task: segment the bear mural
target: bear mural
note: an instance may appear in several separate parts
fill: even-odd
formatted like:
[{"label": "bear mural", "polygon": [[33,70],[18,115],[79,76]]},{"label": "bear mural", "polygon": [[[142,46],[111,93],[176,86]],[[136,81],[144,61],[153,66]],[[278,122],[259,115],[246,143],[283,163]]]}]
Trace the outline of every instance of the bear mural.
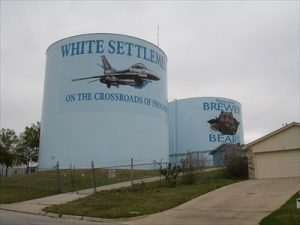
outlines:
[{"label": "bear mural", "polygon": [[234,118],[232,113],[230,112],[225,112],[222,110],[219,116],[214,119],[207,121],[210,125],[210,128],[215,131],[217,131],[224,135],[235,135],[238,129],[238,127],[240,123]]}]

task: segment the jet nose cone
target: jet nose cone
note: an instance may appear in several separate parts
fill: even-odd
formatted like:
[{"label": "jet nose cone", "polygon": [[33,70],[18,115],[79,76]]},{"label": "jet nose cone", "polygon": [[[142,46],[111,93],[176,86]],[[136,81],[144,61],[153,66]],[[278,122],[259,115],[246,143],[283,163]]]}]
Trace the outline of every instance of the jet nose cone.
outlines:
[{"label": "jet nose cone", "polygon": [[160,80],[160,78],[151,71],[149,71],[148,76],[149,79],[154,80]]}]

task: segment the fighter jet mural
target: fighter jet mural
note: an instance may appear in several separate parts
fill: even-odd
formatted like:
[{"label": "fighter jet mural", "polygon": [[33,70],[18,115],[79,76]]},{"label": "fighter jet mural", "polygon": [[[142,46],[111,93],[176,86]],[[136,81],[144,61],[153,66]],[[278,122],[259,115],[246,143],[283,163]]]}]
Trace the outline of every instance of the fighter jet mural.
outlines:
[{"label": "fighter jet mural", "polygon": [[235,135],[237,131],[238,127],[240,123],[234,118],[232,113],[231,112],[227,112],[221,111],[220,115],[214,119],[207,121],[210,125],[210,128],[215,131],[219,131],[221,134],[226,135]]},{"label": "fighter jet mural", "polygon": [[89,83],[93,82],[98,81],[104,84],[106,84],[107,88],[109,88],[113,86],[119,87],[119,85],[128,85],[138,89],[140,89],[144,87],[149,83],[153,81],[157,81],[160,80],[158,76],[152,71],[145,66],[144,64],[140,63],[135,64],[126,69],[122,70],[117,70],[111,67],[110,63],[108,61],[104,55],[101,56],[103,65],[97,64],[104,69],[104,75],[102,75],[87,77],[72,79],[72,81],[78,81],[82,80],[95,79],[89,82]]}]

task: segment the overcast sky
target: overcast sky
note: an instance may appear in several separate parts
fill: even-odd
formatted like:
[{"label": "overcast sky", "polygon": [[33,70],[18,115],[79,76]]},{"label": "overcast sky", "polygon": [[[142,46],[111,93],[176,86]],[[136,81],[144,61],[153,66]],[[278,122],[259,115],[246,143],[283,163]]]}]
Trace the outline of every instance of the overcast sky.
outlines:
[{"label": "overcast sky", "polygon": [[112,1],[1,1],[1,128],[10,128],[20,132],[28,125],[41,119],[42,101],[45,71],[46,50],[53,42],[66,37],[86,33],[118,33],[138,37],[157,44],[157,28],[159,24],[159,45],[165,52],[168,57],[168,95],[170,100],[197,97],[213,96],[229,98],[239,101],[242,105],[245,139],[247,143],[282,126],[282,124],[300,120],[299,39],[299,1]]}]

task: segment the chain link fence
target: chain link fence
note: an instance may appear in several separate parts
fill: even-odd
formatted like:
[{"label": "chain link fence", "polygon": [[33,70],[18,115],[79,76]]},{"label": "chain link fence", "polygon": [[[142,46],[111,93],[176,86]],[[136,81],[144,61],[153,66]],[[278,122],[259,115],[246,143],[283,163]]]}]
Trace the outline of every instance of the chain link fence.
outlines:
[{"label": "chain link fence", "polygon": [[[95,167],[95,162],[91,161],[90,164],[90,168],[81,169],[72,164],[69,165],[69,168],[60,168],[59,161],[54,168],[39,168],[35,170],[32,170],[30,176],[26,175],[26,168],[19,168],[15,169],[17,172],[13,174],[15,176],[7,177],[0,177],[0,186],[21,187],[29,192],[33,190],[40,192],[41,196],[65,192],[77,192],[80,190],[91,189],[95,192],[97,191],[97,187],[124,182],[130,182],[128,186],[133,186],[136,182],[138,180],[146,179],[152,177],[157,177],[157,179],[162,179],[159,169],[161,168],[166,168],[169,162],[158,162],[154,161],[146,163],[138,163],[131,159],[127,164],[104,167]],[[181,154],[170,156],[171,163],[177,162],[179,166],[183,166],[184,160],[189,154],[193,157],[195,165],[193,165],[201,171],[212,168],[212,160],[207,160],[200,152],[193,152],[195,153]],[[212,176],[208,174],[203,175],[199,174],[199,176]]]},{"label": "chain link fence", "polygon": [[12,176],[5,177],[5,171],[0,178],[0,185],[4,186],[8,185],[26,189],[38,190],[42,193],[48,193],[50,194],[66,192],[75,192],[86,189],[93,189],[95,193],[98,187],[116,183],[127,182],[131,182],[131,185],[134,185],[135,181],[152,177],[160,177],[160,173],[159,171],[160,165],[164,166],[168,163],[159,163],[154,161],[147,163],[134,163],[133,158],[127,164],[104,167],[95,167],[95,163],[91,160],[90,164],[90,168],[81,169],[76,167],[75,165],[70,164],[68,168],[60,168],[59,161],[54,168],[38,168],[31,172],[30,176],[27,175],[26,168],[11,168],[12,170],[17,172],[9,174]]},{"label": "chain link fence", "polygon": [[9,176],[7,177],[14,176],[22,176],[24,175],[33,173],[37,171],[37,167],[31,167],[27,168],[26,166],[16,166],[7,168],[7,170],[6,172],[6,167],[4,165],[0,165],[0,177],[4,177]]},{"label": "chain link fence", "polygon": [[181,165],[186,158],[189,157],[193,159],[194,164],[193,166],[195,167],[202,168],[206,167],[205,168],[213,167],[213,159],[211,155],[209,155],[209,152],[211,151],[189,151],[185,153],[169,154],[170,162],[177,165]]},{"label": "chain link fence", "polygon": [[159,170],[161,163],[155,162],[148,163],[134,164],[133,160],[132,158],[130,164],[119,165],[107,167],[95,167],[93,161],[91,161],[91,167],[88,169],[77,169],[71,165],[69,169],[59,169],[59,163],[57,163],[56,170],[56,180],[57,192],[76,191],[81,190],[87,188],[93,188],[96,193],[97,187],[117,183],[126,182],[130,181],[132,186],[135,181],[152,177],[160,177]]}]

